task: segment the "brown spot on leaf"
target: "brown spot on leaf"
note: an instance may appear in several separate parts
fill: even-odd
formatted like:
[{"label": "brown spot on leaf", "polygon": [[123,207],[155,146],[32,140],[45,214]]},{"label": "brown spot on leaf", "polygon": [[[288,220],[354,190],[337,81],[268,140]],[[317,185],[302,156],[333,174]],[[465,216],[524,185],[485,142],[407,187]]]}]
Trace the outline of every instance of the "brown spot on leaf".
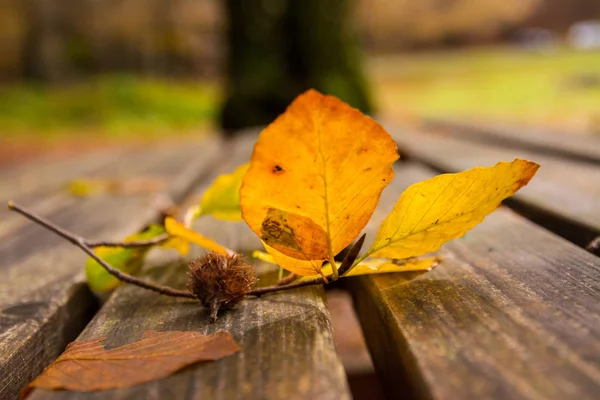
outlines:
[{"label": "brown spot on leaf", "polygon": [[327,250],[325,245],[327,241],[327,234],[322,228],[309,218],[289,212],[273,208],[268,208],[267,214],[262,222],[260,232],[260,237],[265,243],[286,255],[299,259],[308,260],[317,260],[326,258],[327,254]]},{"label": "brown spot on leaf", "polygon": [[295,234],[294,229],[287,225],[287,219],[284,213],[279,210],[269,209],[267,217],[263,220],[261,228],[261,239],[266,243],[270,245],[275,245],[280,244],[293,249],[300,250],[300,249],[295,239]]}]

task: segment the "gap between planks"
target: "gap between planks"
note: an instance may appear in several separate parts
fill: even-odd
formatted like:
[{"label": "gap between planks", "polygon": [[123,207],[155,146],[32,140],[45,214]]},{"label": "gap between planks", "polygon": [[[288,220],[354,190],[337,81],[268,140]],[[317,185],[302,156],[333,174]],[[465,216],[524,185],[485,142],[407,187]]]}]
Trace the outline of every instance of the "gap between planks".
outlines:
[{"label": "gap between planks", "polygon": [[600,139],[591,135],[561,133],[540,129],[501,125],[489,123],[479,123],[452,119],[434,118],[426,118],[423,122],[424,129],[466,138],[483,143],[493,144],[506,147],[518,147],[523,149],[578,162],[586,162],[600,166]]}]

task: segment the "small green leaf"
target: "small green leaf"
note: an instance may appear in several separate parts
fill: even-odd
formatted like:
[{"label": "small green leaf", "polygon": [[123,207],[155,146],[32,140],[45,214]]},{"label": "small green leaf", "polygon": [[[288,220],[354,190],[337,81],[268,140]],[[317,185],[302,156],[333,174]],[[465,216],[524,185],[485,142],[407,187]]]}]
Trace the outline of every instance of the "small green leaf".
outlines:
[{"label": "small green leaf", "polygon": [[240,203],[240,197],[239,193],[242,179],[249,167],[249,162],[238,167],[233,173],[221,175],[215,179],[211,185],[204,193],[200,205],[194,210],[194,219],[204,215],[211,215],[218,219],[232,221],[242,221]]},{"label": "small green leaf", "polygon": [[[132,274],[138,273],[142,266],[145,256],[151,247],[140,248],[98,247],[94,251],[100,258],[115,268],[127,273]],[[99,264],[93,258],[88,258],[85,265],[86,277],[88,284],[92,290],[100,292],[106,292],[116,287],[120,284],[119,280],[111,275]],[[164,234],[165,230],[163,226],[156,224],[152,224],[143,231],[129,236],[123,241],[145,241]]]}]

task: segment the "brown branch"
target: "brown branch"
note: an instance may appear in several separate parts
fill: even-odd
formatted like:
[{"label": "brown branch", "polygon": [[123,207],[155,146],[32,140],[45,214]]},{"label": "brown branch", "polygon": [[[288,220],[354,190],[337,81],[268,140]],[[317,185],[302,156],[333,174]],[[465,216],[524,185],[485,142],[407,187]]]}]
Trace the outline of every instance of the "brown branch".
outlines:
[{"label": "brown branch", "polygon": [[[259,288],[254,289],[248,292],[247,291],[247,295],[260,296],[267,293],[275,292],[309,286],[323,284],[327,282],[323,277],[319,277],[313,279],[279,286],[277,285]],[[327,277],[331,279],[331,276]]]},{"label": "brown branch", "polygon": [[[74,245],[78,247],[96,261],[110,274],[114,276],[121,281],[163,294],[175,297],[196,298],[193,294],[187,291],[177,289],[167,286],[161,285],[138,278],[118,270],[114,268],[96,255],[93,250],[88,241],[81,237],[71,233],[47,220],[16,204],[9,202],[7,207],[11,210],[17,212],[22,215],[62,237]],[[102,242],[91,242],[93,244]],[[117,243],[115,242],[105,242],[108,243]]]},{"label": "brown branch", "polygon": [[164,243],[169,239],[169,234],[163,234],[161,235],[146,241],[131,241],[127,242],[121,241],[93,241],[85,240],[85,244],[90,248],[103,247],[111,247],[134,248],[139,248],[148,247]]},{"label": "brown branch", "polygon": [[[170,296],[197,299],[195,295],[187,291],[165,286],[138,278],[118,270],[108,264],[94,253],[93,247],[111,245],[129,244],[133,243],[135,247],[139,243],[133,242],[122,243],[120,242],[92,242],[70,232],[39,216],[19,205],[9,202],[7,208],[24,216],[34,222],[44,227],[78,247],[102,266],[107,272],[123,282],[131,284],[162,294]],[[332,276],[320,277],[309,280],[254,289],[246,293],[249,296],[260,296],[264,294],[326,283]],[[211,318],[214,313],[214,307],[211,307]],[[286,279],[292,276],[296,277],[294,273],[283,279]]]},{"label": "brown branch", "polygon": [[146,247],[151,246],[165,242],[169,238],[168,234],[161,235],[146,241],[133,241],[129,242],[117,241],[90,241],[72,234],[64,229],[41,217],[36,215],[32,212],[10,201],[8,205],[9,210],[15,211],[62,237],[75,244],[74,240],[80,240],[88,247],[92,248],[101,247],[120,247],[127,248]]},{"label": "brown branch", "polygon": [[295,280],[297,279],[297,274],[293,273],[290,273],[290,274],[283,278],[279,280],[276,284],[276,286],[281,286],[286,285],[291,283]]}]

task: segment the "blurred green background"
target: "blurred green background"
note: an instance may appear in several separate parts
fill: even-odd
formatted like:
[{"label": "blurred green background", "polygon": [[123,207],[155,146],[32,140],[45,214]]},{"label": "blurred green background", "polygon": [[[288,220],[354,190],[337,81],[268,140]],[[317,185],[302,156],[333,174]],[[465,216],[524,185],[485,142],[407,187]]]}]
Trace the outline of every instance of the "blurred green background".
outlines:
[{"label": "blurred green background", "polygon": [[[197,135],[216,130],[225,100],[242,96],[240,87],[248,87],[246,76],[232,89],[231,62],[232,47],[231,32],[241,31],[245,38],[241,69],[252,69],[248,60],[255,56],[259,66],[270,50],[257,42],[277,31],[287,32],[289,24],[280,22],[292,11],[303,16],[292,21],[297,25],[313,21],[326,27],[316,40],[323,43],[320,55],[340,46],[327,42],[340,29],[339,41],[356,40],[359,56],[341,57],[337,64],[347,62],[367,80],[366,94],[379,114],[401,121],[417,123],[422,116],[441,115],[472,119],[499,120],[592,134],[600,132],[600,2],[594,0],[425,0],[417,2],[405,0],[343,0],[343,24],[327,14],[328,1],[321,2],[321,15],[298,8],[299,0],[262,0],[252,4],[258,16],[248,24],[238,19],[232,27],[232,7],[242,7],[234,0],[143,0],[87,2],[72,0],[4,0],[0,5],[0,134],[6,149],[19,144],[21,149],[50,142],[57,143],[81,140],[130,140]],[[323,79],[306,79],[290,90],[280,78],[267,76],[261,86],[287,93],[279,101],[288,101],[289,93]],[[326,83],[339,79],[330,69]],[[294,63],[309,64],[307,56]],[[298,65],[285,65],[294,72]],[[281,109],[279,103],[269,116]],[[252,53],[258,47],[262,53]]]}]

